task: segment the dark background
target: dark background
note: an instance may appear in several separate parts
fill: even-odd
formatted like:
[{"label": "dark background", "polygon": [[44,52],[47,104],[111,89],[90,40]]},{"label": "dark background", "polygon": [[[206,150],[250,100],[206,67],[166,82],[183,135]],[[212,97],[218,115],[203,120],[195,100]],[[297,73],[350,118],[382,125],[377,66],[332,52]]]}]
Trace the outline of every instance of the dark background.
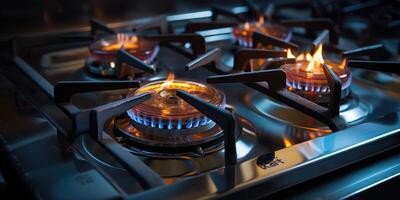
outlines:
[{"label": "dark background", "polygon": [[0,7],[0,19],[3,26],[0,37],[4,37],[22,34],[29,32],[42,32],[59,29],[83,26],[88,25],[89,19],[93,17],[109,23],[124,20],[161,14],[165,14],[180,13],[199,10],[204,10],[215,4],[222,4],[228,6],[240,5],[241,1],[235,0],[220,0],[216,1],[206,0],[124,0],[13,0],[9,1],[3,1]]}]

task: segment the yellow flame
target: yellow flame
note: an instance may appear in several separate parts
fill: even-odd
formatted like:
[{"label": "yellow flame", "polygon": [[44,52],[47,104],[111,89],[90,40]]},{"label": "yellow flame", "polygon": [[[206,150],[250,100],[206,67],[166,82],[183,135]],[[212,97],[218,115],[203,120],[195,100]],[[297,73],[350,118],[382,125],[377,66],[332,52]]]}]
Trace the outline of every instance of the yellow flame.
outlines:
[{"label": "yellow flame", "polygon": [[245,30],[249,30],[250,29],[250,25],[249,22],[245,22],[244,27]]},{"label": "yellow flame", "polygon": [[306,71],[309,72],[313,72],[323,64],[324,64],[324,61],[322,55],[322,44],[320,44],[312,57],[308,53],[306,56],[307,61],[309,61],[308,66],[307,64]]},{"label": "yellow flame", "polygon": [[122,48],[129,49],[133,49],[138,47],[138,37],[135,35],[130,36],[127,34],[121,33],[117,33],[116,38],[117,39],[116,43],[113,43],[109,45],[103,47],[102,49],[106,51],[113,51],[118,50]]},{"label": "yellow flame", "polygon": [[320,44],[317,49],[313,56],[313,59],[317,62],[321,63],[322,65],[324,62],[324,60],[322,54],[322,44]]},{"label": "yellow flame", "polygon": [[264,24],[264,18],[261,14],[261,17],[260,15],[257,22],[257,26],[262,26],[260,25]]},{"label": "yellow flame", "polygon": [[347,60],[346,59],[345,57],[344,59],[342,59],[341,63],[338,65],[339,69],[344,70],[346,65]]},{"label": "yellow flame", "polygon": [[[302,66],[302,69],[309,73],[314,73],[318,74],[323,73],[322,66],[325,62],[322,54],[323,50],[323,48],[322,44],[320,44],[313,55],[312,55],[308,52],[299,54],[298,56],[295,56],[289,48],[287,51],[287,58],[296,58],[296,61],[307,61],[307,65]],[[347,67],[346,66],[347,61],[345,58],[341,60],[341,62],[332,66],[329,65],[330,68],[334,67],[343,70]]]},{"label": "yellow flame", "polygon": [[175,78],[175,76],[173,72],[169,72],[169,73],[166,80],[160,85],[160,89],[162,90],[166,88],[167,87],[172,84]]},{"label": "yellow flame", "polygon": [[130,37],[130,42],[135,43],[139,42],[138,41],[138,37],[135,35],[134,35]]},{"label": "yellow flame", "polygon": [[318,71],[321,65],[324,64],[324,60],[322,54],[322,44],[318,46],[318,47],[314,54],[312,56],[308,51],[307,53],[303,53],[297,56],[297,57],[293,55],[291,49],[288,49],[287,54],[287,58],[296,58],[296,61],[308,61],[308,63],[305,70],[308,72],[313,72]]},{"label": "yellow flame", "polygon": [[130,36],[126,34],[118,33],[117,36],[117,42],[120,47],[121,48],[126,46],[130,47],[128,46],[136,45],[138,41],[138,37],[136,35]]},{"label": "yellow flame", "polygon": [[287,50],[287,58],[296,58],[293,54],[290,48]]},{"label": "yellow flame", "polygon": [[297,56],[296,61],[300,61],[305,59],[305,54],[299,54],[301,55]]},{"label": "yellow flame", "polygon": [[314,66],[315,62],[314,64],[313,55],[312,57],[310,53],[307,53],[306,55],[306,59],[308,62],[308,66],[307,64],[306,71],[309,72],[313,72]]},{"label": "yellow flame", "polygon": [[[121,48],[123,47],[131,41],[130,37],[126,34],[121,33],[117,33],[117,47],[118,45],[120,49]],[[133,36],[131,37],[135,37],[137,36]]]}]

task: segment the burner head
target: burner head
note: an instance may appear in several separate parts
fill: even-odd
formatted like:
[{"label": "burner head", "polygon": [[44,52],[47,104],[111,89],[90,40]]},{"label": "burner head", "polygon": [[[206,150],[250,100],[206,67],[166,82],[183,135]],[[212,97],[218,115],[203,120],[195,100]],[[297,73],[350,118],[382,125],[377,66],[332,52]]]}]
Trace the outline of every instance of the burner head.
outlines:
[{"label": "burner head", "polygon": [[329,101],[330,89],[323,70],[322,67],[323,64],[327,64],[334,72],[340,79],[342,84],[342,89],[341,98],[345,97],[349,94],[349,90],[352,78],[350,69],[347,66],[345,58],[340,62],[336,62],[332,60],[323,59],[322,54],[322,46],[321,44],[312,56],[310,53],[302,54],[296,57],[291,53],[290,48],[288,51],[288,58],[296,58],[296,62],[293,64],[286,64],[281,67],[286,73],[287,79],[286,83],[289,90],[299,95],[317,103],[325,103]]},{"label": "burner head", "polygon": [[257,22],[247,22],[243,24],[241,24],[234,28],[232,32],[234,39],[236,39],[241,47],[252,47],[252,37],[253,33],[258,31],[258,32],[275,37],[281,39],[285,41],[289,41],[291,37],[291,33],[289,30],[282,26],[272,24],[264,23],[264,19],[261,16]]},{"label": "burner head", "polygon": [[136,90],[131,91],[127,96],[135,96],[147,92],[153,93],[151,98],[127,111],[128,118],[131,125],[121,124],[124,133],[134,141],[146,145],[164,147],[184,147],[202,144],[216,140],[221,138],[222,134],[222,130],[211,120],[189,104],[183,100],[176,96],[176,90],[183,90],[221,108],[225,108],[225,95],[213,87],[189,81],[177,80],[173,80],[171,73],[166,81],[158,81],[147,84]]},{"label": "burner head", "polygon": [[152,128],[176,130],[177,129],[191,129],[211,123],[211,120],[209,119],[196,109],[180,98],[176,96],[176,90],[183,90],[193,95],[197,96],[206,101],[217,106],[224,107],[225,105],[225,96],[215,88],[194,82],[177,80],[167,80],[165,81],[159,81],[150,83],[130,93],[129,96],[133,96],[148,92],[153,93],[152,97],[145,102],[131,109],[128,113],[135,122]]},{"label": "burner head", "polygon": [[[128,34],[118,33],[118,34],[106,37],[96,41],[90,45],[89,49],[90,53],[90,57],[86,61],[86,66],[89,72],[99,75],[104,76],[116,76],[116,72],[115,67],[117,52],[122,48],[124,49],[132,55],[140,59],[147,64],[152,64],[154,61],[159,49],[158,43],[147,40],[141,37],[137,36],[133,34]],[[139,73],[143,73],[138,71],[130,73],[132,74]]]}]

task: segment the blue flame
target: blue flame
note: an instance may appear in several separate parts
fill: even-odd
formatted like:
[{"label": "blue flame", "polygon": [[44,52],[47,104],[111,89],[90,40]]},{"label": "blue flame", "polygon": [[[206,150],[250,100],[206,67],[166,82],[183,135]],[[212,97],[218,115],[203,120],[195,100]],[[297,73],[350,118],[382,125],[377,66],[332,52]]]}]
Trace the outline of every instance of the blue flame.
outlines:
[{"label": "blue flame", "polygon": [[149,126],[154,128],[165,129],[175,130],[182,129],[187,129],[194,128],[208,124],[212,122],[212,120],[205,116],[198,118],[191,118],[187,120],[179,120],[175,121],[171,120],[167,120],[157,119],[157,118],[138,115],[132,112],[132,110],[128,110],[127,113],[131,119],[140,124],[145,126]]},{"label": "blue flame", "polygon": [[182,123],[180,119],[177,124],[177,129],[181,129],[182,127]]},{"label": "blue flame", "polygon": [[198,127],[200,123],[200,119],[198,118],[194,120],[193,127]]},{"label": "blue flame", "polygon": [[313,85],[315,84],[309,83],[303,83],[294,81],[292,82],[287,80],[286,83],[287,86],[289,87],[293,87],[294,89],[308,91],[322,93],[329,93],[330,91],[330,90],[329,86]]},{"label": "blue flame", "polygon": [[161,119],[159,119],[158,128],[163,129],[164,127],[164,126]]},{"label": "blue flame", "polygon": [[207,123],[207,117],[203,117],[203,119],[201,121],[201,125],[206,125]]},{"label": "blue flame", "polygon": [[186,128],[190,129],[191,128],[192,128],[193,123],[193,119],[188,119],[190,120],[187,120],[186,124]]},{"label": "blue flame", "polygon": [[171,130],[172,128],[173,130],[173,124],[171,120],[170,119],[167,127],[169,127],[167,128]]},{"label": "blue flame", "polygon": [[152,128],[156,127],[156,124],[153,116],[151,122],[151,127],[154,127]]}]

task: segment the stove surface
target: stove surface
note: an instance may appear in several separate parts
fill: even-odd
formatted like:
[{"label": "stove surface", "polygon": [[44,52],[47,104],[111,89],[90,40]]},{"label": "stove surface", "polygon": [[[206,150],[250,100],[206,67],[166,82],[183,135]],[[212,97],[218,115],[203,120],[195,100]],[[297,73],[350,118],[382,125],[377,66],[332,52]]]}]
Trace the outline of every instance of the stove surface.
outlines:
[{"label": "stove surface", "polygon": [[[204,39],[204,52],[195,54],[200,50],[198,41],[187,39],[187,23],[207,23],[210,16],[202,16],[197,12],[188,14],[153,17],[165,20],[174,32],[164,39],[152,31],[140,33],[146,38],[160,42],[154,61],[147,63],[133,60],[140,69],[157,69],[153,76],[145,73],[134,74],[122,80],[106,75],[92,74],[85,66],[90,55],[89,46],[93,41],[88,32],[89,27],[54,34],[25,36],[14,40],[14,56],[4,60],[0,73],[0,90],[2,110],[0,114],[1,139],[7,143],[8,151],[16,157],[10,161],[18,166],[26,177],[27,191],[32,191],[34,197],[46,199],[152,199],[156,198],[177,199],[220,198],[260,198],[283,190],[363,160],[397,146],[400,139],[400,79],[397,72],[386,73],[371,69],[351,68],[352,78],[348,95],[340,100],[338,116],[332,116],[332,102],[316,104],[296,97],[297,104],[282,98],[292,95],[273,88],[278,76],[255,83],[242,77],[254,72],[237,71],[238,52],[249,50],[238,46],[232,37],[232,26],[196,31],[196,36]],[[171,72],[178,81],[189,81],[214,87],[217,94],[223,94],[223,103],[212,106],[186,94],[173,91],[168,101],[181,106],[183,101],[200,113],[198,118],[169,120],[155,119],[155,115],[133,114],[128,111],[136,101],[133,93],[141,81],[141,86],[158,81],[163,84]],[[304,51],[310,51],[310,45],[324,33],[313,34],[294,28],[289,40]],[[345,34],[339,36],[338,45],[325,44],[330,54],[340,49],[341,53],[365,45],[351,35]],[[111,27],[121,32],[129,31],[134,27],[145,24],[150,18],[117,23]],[[118,51],[117,58],[129,64],[130,58]],[[243,6],[232,9],[239,14],[252,9]],[[375,164],[370,170],[383,170],[383,161]],[[338,196],[331,194],[333,198],[345,196],[354,191],[349,189]],[[196,127],[201,133],[195,136],[189,131]],[[394,170],[384,174],[382,178],[397,174]],[[274,48],[275,54],[287,53],[281,49]],[[237,73],[244,79],[237,81],[233,75]],[[170,39],[182,33],[184,39]],[[325,112],[309,114],[308,107],[311,111],[320,110]],[[391,54],[383,58],[398,59]],[[181,115],[188,114],[191,109],[187,108]],[[206,64],[187,69],[201,62]],[[283,12],[290,18],[291,10]],[[320,192],[315,189],[313,195],[319,196]],[[298,105],[307,102],[306,109]],[[195,138],[212,135],[202,140]],[[263,69],[277,71],[276,67]],[[391,164],[398,159],[390,157]],[[104,84],[96,87],[89,83]],[[215,96],[208,101],[219,99]],[[326,115],[330,123],[326,123]]]}]

